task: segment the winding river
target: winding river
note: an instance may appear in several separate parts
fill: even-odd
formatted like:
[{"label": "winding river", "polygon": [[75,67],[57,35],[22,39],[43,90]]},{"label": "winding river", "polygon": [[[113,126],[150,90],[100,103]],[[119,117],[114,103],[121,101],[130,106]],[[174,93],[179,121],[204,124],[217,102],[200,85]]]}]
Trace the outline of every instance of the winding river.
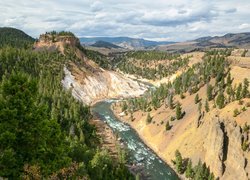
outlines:
[{"label": "winding river", "polygon": [[109,100],[98,103],[93,107],[92,111],[96,114],[111,127],[114,132],[118,134],[119,138],[121,138],[122,142],[126,144],[129,152],[129,157],[128,157],[130,162],[134,162],[138,165],[141,165],[143,168],[143,172],[148,175],[148,179],[157,180],[174,180],[178,179],[176,173],[165,163],[152,151],[143,143],[134,130],[124,123],[118,120],[113,113],[110,108],[111,104],[112,104],[113,100]]}]

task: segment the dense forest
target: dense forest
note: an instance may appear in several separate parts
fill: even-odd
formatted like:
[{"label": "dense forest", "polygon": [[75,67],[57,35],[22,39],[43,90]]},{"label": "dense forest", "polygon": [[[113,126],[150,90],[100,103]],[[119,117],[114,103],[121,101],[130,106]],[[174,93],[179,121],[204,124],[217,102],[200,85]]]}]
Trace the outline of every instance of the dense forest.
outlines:
[{"label": "dense forest", "polygon": [[128,74],[132,74],[143,78],[154,80],[169,76],[175,73],[183,67],[187,67],[189,60],[189,58],[181,58],[179,54],[173,54],[165,52],[153,51],[134,51],[136,52],[131,51],[133,52],[124,53],[124,55],[120,57],[119,56],[120,60],[116,65],[119,70],[123,72]]},{"label": "dense forest", "polygon": [[2,27],[1,29],[0,27],[0,48],[1,48],[5,46],[17,47],[18,48],[22,47],[26,48],[31,47],[35,40],[36,39],[34,39],[26,34],[20,30],[13,28]]},{"label": "dense forest", "polygon": [[71,92],[63,89],[61,82],[64,76],[63,68],[70,61],[76,61],[72,55],[67,52],[65,56],[57,52],[35,52],[30,49],[18,48],[13,48],[16,46],[25,47],[25,43],[24,45],[20,41],[13,47],[0,48],[0,177],[6,177],[12,179],[85,179],[134,179],[134,176],[130,173],[125,165],[126,161],[123,155],[119,158],[115,159],[111,158],[107,152],[99,148],[100,146],[99,138],[96,134],[95,127],[89,124],[91,117],[90,108],[77,101],[71,96]]}]

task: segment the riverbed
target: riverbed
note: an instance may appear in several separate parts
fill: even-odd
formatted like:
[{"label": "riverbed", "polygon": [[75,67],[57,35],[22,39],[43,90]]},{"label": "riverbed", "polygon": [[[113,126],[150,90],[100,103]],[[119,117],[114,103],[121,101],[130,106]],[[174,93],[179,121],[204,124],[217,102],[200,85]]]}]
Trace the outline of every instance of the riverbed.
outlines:
[{"label": "riverbed", "polygon": [[115,133],[117,133],[122,143],[124,143],[127,148],[129,152],[129,156],[128,159],[131,164],[135,164],[142,167],[143,173],[148,175],[148,179],[157,180],[176,180],[179,178],[174,171],[164,162],[150,149],[145,145],[134,130],[128,125],[118,120],[116,116],[115,116],[110,108],[112,103],[115,101],[109,100],[107,101],[99,102],[93,106],[92,111],[97,115],[110,126]]}]

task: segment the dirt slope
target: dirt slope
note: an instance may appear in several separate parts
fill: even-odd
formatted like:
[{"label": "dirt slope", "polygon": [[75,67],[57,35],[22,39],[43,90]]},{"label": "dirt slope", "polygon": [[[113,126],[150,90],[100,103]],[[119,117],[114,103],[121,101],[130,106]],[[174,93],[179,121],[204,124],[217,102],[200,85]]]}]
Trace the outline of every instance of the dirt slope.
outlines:
[{"label": "dirt slope", "polygon": [[[124,116],[118,103],[112,107],[116,115],[122,120],[130,124],[138,133],[145,143],[149,146],[161,157],[169,164],[172,164],[171,160],[174,159],[174,154],[177,149],[180,151],[184,158],[191,158],[193,163],[196,164],[199,159],[207,164],[216,177],[227,180],[239,179],[244,180],[249,178],[248,175],[250,172],[250,165],[247,163],[250,159],[250,153],[242,151],[242,143],[243,139],[249,139],[249,135],[243,132],[242,128],[244,124],[249,122],[250,108],[246,106],[250,101],[250,99],[243,99],[243,103],[241,104],[237,101],[230,103],[222,109],[213,108],[214,103],[213,101],[209,102],[210,112],[206,113],[204,107],[206,95],[206,85],[198,91],[199,97],[203,98],[201,101],[203,105],[202,112],[205,112],[199,121],[198,112],[198,104],[195,104],[194,101],[196,94],[191,95],[185,94],[186,98],[182,99],[179,97],[175,98],[175,102],[178,101],[181,103],[183,109],[186,113],[183,119],[179,120],[169,121],[171,116],[175,116],[175,111],[165,107],[164,105],[158,109],[150,112],[151,117],[153,117],[152,123],[148,124],[146,123],[147,113],[140,111],[136,111],[133,115],[135,121],[131,121],[130,115]],[[235,84],[242,82],[244,78],[248,78],[250,81],[250,73],[249,69],[240,67],[236,64],[233,64],[231,72],[232,76],[235,80]],[[235,108],[241,109],[245,107],[246,111],[241,111],[241,114],[236,117],[233,116],[233,112]],[[166,131],[165,126],[168,120],[172,126],[171,131]]]}]

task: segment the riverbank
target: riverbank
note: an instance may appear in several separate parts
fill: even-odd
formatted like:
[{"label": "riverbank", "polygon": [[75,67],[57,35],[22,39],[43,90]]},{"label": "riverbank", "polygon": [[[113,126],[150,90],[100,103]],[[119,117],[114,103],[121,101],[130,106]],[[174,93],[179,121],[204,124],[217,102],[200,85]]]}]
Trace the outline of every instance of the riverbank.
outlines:
[{"label": "riverbank", "polygon": [[[100,117],[95,113],[92,110],[93,117],[90,122],[90,124],[94,125],[96,128],[97,132],[96,132],[99,137],[100,137],[100,141],[101,149],[103,150],[107,150],[109,154],[114,160],[118,160],[119,158],[119,151],[125,151],[128,149],[127,148],[123,143],[117,133],[115,133],[109,125]],[[147,180],[148,178],[148,176],[144,171],[142,166],[131,163],[127,163],[126,165],[130,172],[135,176],[140,175],[140,179],[143,180]],[[102,101],[98,102],[101,103],[101,102]]]},{"label": "riverbank", "polygon": [[184,180],[186,179],[184,175],[178,174],[175,169],[175,167],[172,161],[175,157],[170,158],[166,158],[165,154],[163,152],[159,151],[158,147],[154,145],[155,144],[147,139],[147,136],[144,135],[140,129],[144,129],[143,128],[141,124],[137,124],[137,125],[131,121],[129,121],[121,116],[121,108],[115,105],[117,104],[113,103],[111,106],[111,109],[113,113],[116,117],[117,119],[126,124],[130,126],[137,134],[140,138],[143,143],[147,146],[161,159],[174,171],[179,178],[179,179]]},{"label": "riverbank", "polygon": [[117,137],[109,126],[98,117],[97,116],[93,114],[93,118],[91,119],[90,124],[95,126],[96,128],[97,134],[100,138],[100,141],[101,149],[104,149],[108,151],[111,156],[111,157],[116,158],[118,157],[117,145],[119,144],[118,138]]},{"label": "riverbank", "polygon": [[146,179],[159,180],[157,179],[164,180],[175,180],[179,179],[175,172],[163,161],[147,146],[143,142],[139,137],[137,133],[128,125],[118,120],[114,115],[110,107],[113,101],[105,101],[97,104],[92,108],[92,112],[98,114],[98,117],[112,129],[114,133],[118,135],[121,144],[125,146],[128,153],[128,160],[132,165],[132,169],[135,167],[140,170],[141,168],[140,174],[143,173],[146,177]]}]

